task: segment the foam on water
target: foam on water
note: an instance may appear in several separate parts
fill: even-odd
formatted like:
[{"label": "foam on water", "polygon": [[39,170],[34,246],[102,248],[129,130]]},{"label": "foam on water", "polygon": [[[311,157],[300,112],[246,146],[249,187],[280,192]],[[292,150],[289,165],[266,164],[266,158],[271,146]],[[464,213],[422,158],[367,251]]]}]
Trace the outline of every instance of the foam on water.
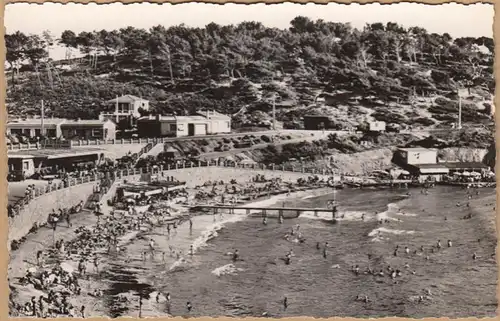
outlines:
[{"label": "foam on water", "polygon": [[201,234],[198,238],[195,239],[192,245],[195,251],[202,247],[206,245],[208,241],[218,236],[217,232],[223,228],[227,223],[232,223],[240,221],[245,219],[246,215],[233,214],[224,216],[223,217],[222,221],[217,222],[208,226]]},{"label": "foam on water", "polygon": [[368,236],[373,237],[379,237],[381,233],[392,234],[396,235],[407,234],[414,234],[415,232],[416,231],[408,230],[401,230],[391,229],[383,227],[379,227],[379,228],[372,230],[368,235]]},{"label": "foam on water", "polygon": [[235,274],[239,271],[243,271],[243,269],[234,267],[234,264],[230,263],[231,264],[228,264],[218,267],[211,271],[211,273],[219,277],[223,275]]},{"label": "foam on water", "polygon": [[[366,213],[359,211],[342,211],[337,214],[337,220],[342,221],[361,221],[363,214],[365,215],[365,221],[372,217]],[[314,211],[305,211],[300,214],[300,218],[304,218],[320,220],[332,220],[332,213],[324,212],[314,213]]]}]

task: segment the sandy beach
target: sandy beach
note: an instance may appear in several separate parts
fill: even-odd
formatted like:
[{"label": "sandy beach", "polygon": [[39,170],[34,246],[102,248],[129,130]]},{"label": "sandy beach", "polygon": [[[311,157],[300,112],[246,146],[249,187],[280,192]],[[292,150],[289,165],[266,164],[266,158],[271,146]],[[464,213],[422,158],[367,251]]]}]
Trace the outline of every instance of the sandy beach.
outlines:
[{"label": "sandy beach", "polygon": [[[190,300],[195,306],[190,315],[260,316],[264,313],[275,316],[294,316],[307,311],[307,315],[322,317],[359,315],[374,316],[406,315],[422,317],[440,314],[452,317],[467,316],[473,308],[476,316],[492,316],[495,310],[496,262],[491,256],[495,250],[496,240],[493,222],[494,190],[484,189],[470,200],[470,207],[466,206],[466,190],[439,186],[424,194],[414,188],[408,197],[406,189],[381,190],[373,189],[335,191],[341,215],[337,224],[331,224],[331,215],[322,217],[306,212],[296,219],[286,219],[281,225],[273,218],[264,226],[260,217],[240,212],[218,215],[193,213],[191,228],[186,221],[170,234],[162,224],[123,234],[118,242],[125,252],[100,255],[99,274],[88,263],[89,279],[81,279],[82,295],[74,297],[75,303],[84,304],[89,316],[138,316],[138,290],[147,294],[140,312],[142,316],[164,315],[168,312],[173,315],[186,315],[184,303]],[[34,252],[52,245],[52,231],[47,228],[29,236],[18,251],[12,251],[8,277],[11,283],[36,261]],[[254,205],[270,206],[286,202],[287,206],[324,207],[333,198],[331,187],[279,195],[250,202]],[[368,275],[354,275],[350,269],[355,265],[365,268],[384,269],[388,266],[398,266],[405,272],[399,281]],[[74,215],[72,228],[61,226],[57,231],[57,239],[71,240],[77,227],[95,225],[97,217],[86,211]],[[15,289],[16,301],[27,301],[31,296],[41,294],[30,286]],[[298,223],[306,242],[283,238]],[[151,256],[142,256],[152,238],[161,251]],[[393,257],[393,247],[410,247],[412,255]],[[439,239],[445,246],[448,239],[453,240],[453,248],[430,252]],[[291,303],[286,311],[280,310],[280,298],[276,298],[277,288]],[[447,309],[446,299],[460,302],[461,310]],[[354,299],[359,295],[377,298],[377,302],[362,303]],[[316,247],[318,242],[323,246],[328,241],[329,247],[326,259]],[[243,261],[232,262],[229,255],[237,248]],[[285,265],[283,258],[290,249],[294,254],[291,265]],[[485,293],[472,302],[466,298],[471,291]],[[337,303],[320,310],[314,308],[332,299]],[[167,310],[164,296],[167,292],[173,297]],[[427,291],[432,292],[423,303],[416,300]],[[89,296],[96,289],[103,290],[103,297]],[[177,206],[172,216],[187,214]],[[474,213],[471,219],[463,220],[465,213]],[[479,260],[472,261],[472,253],[477,253]],[[187,255],[192,244],[195,255]],[[77,269],[75,262],[67,263]]]}]

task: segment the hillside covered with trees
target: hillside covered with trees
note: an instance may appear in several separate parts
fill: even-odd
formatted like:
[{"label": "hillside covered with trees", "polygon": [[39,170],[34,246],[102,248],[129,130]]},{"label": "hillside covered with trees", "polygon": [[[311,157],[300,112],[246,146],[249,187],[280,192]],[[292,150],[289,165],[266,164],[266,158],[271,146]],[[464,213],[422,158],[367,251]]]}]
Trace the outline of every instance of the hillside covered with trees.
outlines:
[{"label": "hillside covered with trees", "polygon": [[[6,35],[8,84],[7,105],[11,116],[39,114],[39,100],[44,99],[48,116],[75,118],[94,118],[106,108],[103,102],[122,94],[133,94],[150,100],[154,112],[165,114],[188,114],[197,109],[208,108],[233,115],[235,126],[255,125],[269,118],[273,98],[276,102],[278,119],[288,128],[300,127],[300,118],[306,114],[319,113],[334,116],[339,127],[358,124],[371,119],[423,127],[446,125],[456,122],[458,111],[458,92],[462,98],[463,123],[480,124],[491,122],[492,97],[494,90],[493,65],[494,40],[486,37],[453,39],[449,34],[430,33],[421,27],[405,28],[395,23],[369,23],[361,31],[348,24],[309,19],[299,16],[292,20],[289,29],[268,28],[256,21],[224,26],[212,23],[203,28],[192,28],[182,25],[166,28],[157,25],[149,30],[130,27],[109,31],[105,30],[76,33],[68,29],[58,36],[45,32],[41,35],[28,35],[18,32]],[[47,59],[55,44],[65,46],[68,59],[57,62]],[[69,58],[76,51],[84,54],[84,58]]]}]

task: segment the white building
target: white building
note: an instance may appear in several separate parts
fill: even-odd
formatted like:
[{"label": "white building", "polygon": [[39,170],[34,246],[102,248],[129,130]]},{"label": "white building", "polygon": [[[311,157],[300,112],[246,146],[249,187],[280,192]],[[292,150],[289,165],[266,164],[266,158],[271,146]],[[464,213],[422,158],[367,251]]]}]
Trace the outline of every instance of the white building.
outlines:
[{"label": "white building", "polygon": [[437,149],[415,148],[399,148],[398,151],[404,164],[408,165],[431,164],[437,164],[438,160],[437,153]]},{"label": "white building", "polygon": [[43,130],[46,137],[56,138],[61,136],[61,125],[67,120],[58,118],[45,118],[42,122],[42,118],[29,118],[31,119],[17,120],[13,120],[8,122],[6,126],[6,134],[11,135],[23,136],[32,138],[36,137],[40,137],[43,135],[42,130],[42,123],[43,125]]},{"label": "white building", "polygon": [[207,124],[206,133],[208,134],[231,133],[231,117],[214,111],[206,110],[205,111],[201,111],[196,114],[203,116],[207,120]]},{"label": "white building", "polygon": [[383,121],[372,121],[374,122],[369,122],[369,131],[376,132],[382,132],[386,130],[386,123]]},{"label": "white building", "polygon": [[132,95],[125,95],[108,101],[107,104],[114,108],[114,112],[104,112],[100,114],[99,119],[103,120],[107,119],[111,119],[116,123],[123,119],[127,119],[131,116],[135,118],[139,118],[141,116],[139,110],[141,109],[147,111],[149,110],[149,101]]},{"label": "white building", "polygon": [[172,137],[193,136],[197,136],[210,134],[231,133],[231,118],[227,116],[214,111],[202,111],[193,116],[171,116],[151,115],[138,118],[137,125],[138,132],[141,137],[163,137],[168,136]]}]

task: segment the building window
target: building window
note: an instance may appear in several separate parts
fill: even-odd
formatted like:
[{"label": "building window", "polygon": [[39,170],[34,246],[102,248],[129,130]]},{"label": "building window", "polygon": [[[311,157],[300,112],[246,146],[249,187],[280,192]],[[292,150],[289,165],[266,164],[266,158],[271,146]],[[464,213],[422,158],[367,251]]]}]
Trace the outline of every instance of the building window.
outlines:
[{"label": "building window", "polygon": [[23,168],[24,170],[28,170],[29,168],[29,164],[26,160],[24,163],[23,161]]},{"label": "building window", "polygon": [[230,128],[230,124],[228,120],[226,123],[226,127],[229,128]]},{"label": "building window", "polygon": [[56,137],[56,130],[54,129],[47,129],[46,132],[46,136],[49,137]]},{"label": "building window", "polygon": [[11,135],[22,135],[22,129],[11,129]]},{"label": "building window", "polygon": [[170,131],[174,132],[177,131],[177,125],[175,124],[170,124]]}]

